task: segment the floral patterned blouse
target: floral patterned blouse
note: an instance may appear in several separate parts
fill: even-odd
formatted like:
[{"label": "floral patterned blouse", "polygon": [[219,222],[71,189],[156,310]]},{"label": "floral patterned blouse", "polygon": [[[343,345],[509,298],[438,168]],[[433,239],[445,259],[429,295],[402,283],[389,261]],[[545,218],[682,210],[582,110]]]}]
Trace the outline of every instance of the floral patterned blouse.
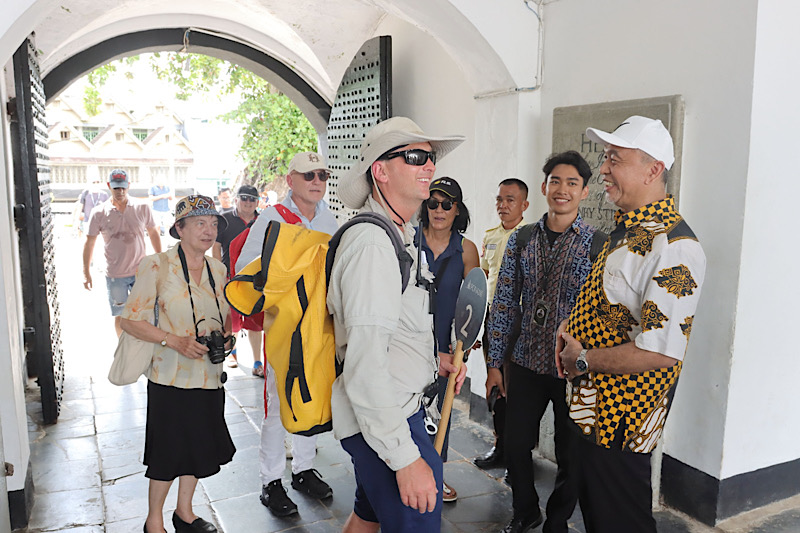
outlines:
[{"label": "floral patterned blouse", "polygon": [[[165,252],[145,257],[139,265],[136,275],[136,280],[121,316],[127,320],[153,322],[155,301],[158,294],[158,327],[165,332],[180,336],[195,336],[195,328],[188,288],[177,251],[179,247],[175,246]],[[155,383],[185,389],[217,389],[221,387],[222,364],[212,364],[207,356],[200,359],[190,359],[170,348],[155,344],[152,365],[145,374],[149,380]],[[221,330],[230,310],[223,293],[226,278],[224,265],[214,258],[205,257],[211,268],[216,286],[215,294],[209,282],[207,268],[203,269],[200,285],[190,276],[192,298],[200,335],[207,335],[213,330]],[[168,270],[157,290],[162,262]],[[221,310],[223,324],[219,324]]]}]

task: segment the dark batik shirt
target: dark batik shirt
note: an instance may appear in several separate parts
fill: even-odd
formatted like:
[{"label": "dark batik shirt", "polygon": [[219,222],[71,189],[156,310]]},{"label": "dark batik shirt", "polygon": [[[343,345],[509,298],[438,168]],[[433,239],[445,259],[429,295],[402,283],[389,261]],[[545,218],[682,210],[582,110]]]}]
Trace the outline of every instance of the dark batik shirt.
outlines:
[{"label": "dark batik shirt", "polygon": [[[522,253],[520,260],[520,270],[524,277],[521,296],[522,322],[521,332],[511,357],[512,362],[540,374],[557,375],[554,360],[556,330],[561,321],[566,320],[591,269],[590,250],[595,228],[583,222],[580,214],[566,231],[557,237],[552,246],[548,243],[545,228],[546,214],[534,226],[530,241]],[[501,366],[518,308],[514,301],[515,273],[518,231],[509,238],[499,273],[494,299],[491,305],[488,325],[489,347],[489,366],[496,368]],[[540,299],[550,309],[543,327],[533,321],[533,314]],[[547,283],[543,283],[548,269]]]}]

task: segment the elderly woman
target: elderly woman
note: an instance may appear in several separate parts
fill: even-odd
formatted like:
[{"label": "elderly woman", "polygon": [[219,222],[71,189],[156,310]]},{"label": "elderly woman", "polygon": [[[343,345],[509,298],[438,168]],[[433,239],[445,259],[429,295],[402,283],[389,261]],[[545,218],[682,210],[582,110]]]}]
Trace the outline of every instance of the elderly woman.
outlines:
[{"label": "elderly woman", "polygon": [[[133,288],[122,315],[121,328],[134,337],[155,344],[152,363],[146,374],[148,402],[144,462],[147,467],[145,476],[150,479],[148,501],[149,507],[144,533],[164,532],[163,506],[172,482],[179,478],[177,508],[171,518],[176,532],[217,532],[212,524],[195,515],[192,508],[192,498],[198,479],[213,475],[232,459],[235,449],[224,419],[223,366],[209,360],[209,346],[199,341],[215,332],[224,336],[230,326],[229,307],[223,295],[226,270],[222,263],[205,255],[215,241],[218,230],[224,227],[225,221],[216,210],[212,198],[193,194],[176,203],[175,222],[169,233],[181,242],[162,254],[149,255],[140,263]],[[219,363],[225,355],[216,353]]]},{"label": "elderly woman", "polygon": [[[452,362],[455,345],[451,341],[451,334],[455,313],[455,307],[462,281],[472,269],[479,266],[479,258],[477,248],[474,243],[463,236],[470,222],[469,212],[463,203],[462,192],[457,180],[447,177],[434,179],[429,187],[430,197],[421,205],[420,216],[421,234],[422,238],[421,249],[425,254],[429,270],[435,276],[436,296],[434,319],[435,336],[440,357]],[[457,498],[457,491],[444,482],[443,491],[443,502],[454,502]],[[439,390],[438,403],[441,410],[447,384],[447,376],[438,377]],[[442,452],[443,461],[447,461],[448,438],[445,439]],[[449,427],[448,423],[447,432],[449,436]]]}]

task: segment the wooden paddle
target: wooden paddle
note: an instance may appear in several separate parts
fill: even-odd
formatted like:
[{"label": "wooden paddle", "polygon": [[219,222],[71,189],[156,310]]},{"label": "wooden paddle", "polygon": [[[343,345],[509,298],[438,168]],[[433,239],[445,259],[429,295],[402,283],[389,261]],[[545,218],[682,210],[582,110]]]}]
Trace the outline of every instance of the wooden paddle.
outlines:
[{"label": "wooden paddle", "polygon": [[453,362],[457,370],[449,375],[447,387],[434,445],[437,453],[441,454],[452,407],[455,390],[455,382],[463,362],[465,345],[468,349],[474,344],[483,323],[487,307],[487,282],[485,274],[482,269],[476,267],[471,270],[463,281],[457,300],[454,320],[457,342]]}]

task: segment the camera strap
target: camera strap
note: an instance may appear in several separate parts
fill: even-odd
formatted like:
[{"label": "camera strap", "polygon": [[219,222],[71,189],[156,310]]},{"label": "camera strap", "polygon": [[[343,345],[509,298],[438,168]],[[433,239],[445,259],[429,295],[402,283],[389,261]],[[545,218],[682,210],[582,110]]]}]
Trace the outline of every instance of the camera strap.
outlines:
[{"label": "camera strap", "polygon": [[[198,327],[199,323],[196,318],[195,307],[193,301],[189,272],[184,251],[182,249],[180,243],[178,246],[178,252],[188,290],[193,317],[193,321],[195,325],[196,337],[200,338]],[[218,299],[216,296],[216,286],[209,263],[205,258],[203,260],[206,267],[208,278],[212,291],[215,296],[215,301],[218,311],[220,319],[219,318],[220,325],[224,327],[224,321]]]}]

